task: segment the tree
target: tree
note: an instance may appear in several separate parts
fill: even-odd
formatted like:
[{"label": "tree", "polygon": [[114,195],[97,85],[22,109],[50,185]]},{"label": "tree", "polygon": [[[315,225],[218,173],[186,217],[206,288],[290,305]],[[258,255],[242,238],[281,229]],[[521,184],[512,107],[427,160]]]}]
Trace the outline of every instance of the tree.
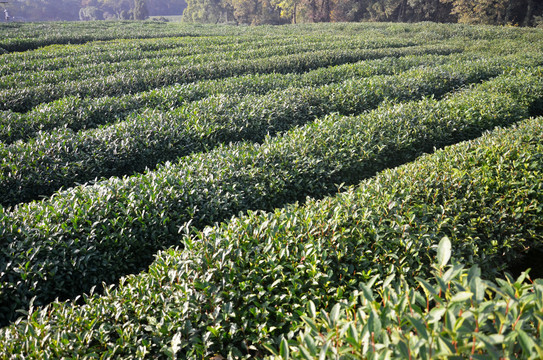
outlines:
[{"label": "tree", "polygon": [[419,21],[450,22],[454,22],[454,18],[451,14],[452,7],[451,4],[443,3],[439,0],[408,0],[408,4],[410,8],[410,21],[416,22]]},{"label": "tree", "polygon": [[134,5],[133,14],[134,20],[144,20],[149,17],[149,13],[147,7],[146,0],[134,0]]},{"label": "tree", "polygon": [[104,12],[104,17],[107,18],[106,14],[108,13],[113,17],[117,19],[126,20],[130,18],[130,14],[132,10],[133,0],[98,0],[99,6]]},{"label": "tree", "polygon": [[298,13],[298,9],[302,0],[271,0],[271,3],[275,6],[280,9],[280,13],[281,17],[285,19],[289,19],[293,24],[297,23]]},{"label": "tree", "polygon": [[183,12],[183,21],[190,22],[213,23],[226,22],[228,17],[228,9],[224,6],[220,0],[187,0],[187,6]]},{"label": "tree", "polygon": [[499,24],[505,24],[507,9],[509,6],[509,0],[480,0],[476,1],[468,0],[442,0],[442,2],[452,4],[452,14],[455,14],[458,18],[458,22],[470,24],[490,24],[494,25]]},{"label": "tree", "polygon": [[404,8],[406,0],[373,0],[368,2],[368,4],[366,8],[370,17],[369,20],[376,21],[401,21],[403,17]]},{"label": "tree", "polygon": [[332,10],[330,14],[330,20],[336,22],[348,22],[357,21],[362,18],[363,10],[363,3],[359,1],[355,0],[336,0],[332,6]]},{"label": "tree", "polygon": [[260,0],[225,0],[226,4],[228,4],[233,11],[233,17],[236,23],[247,24],[256,24],[258,23],[257,19],[259,15]]},{"label": "tree", "polygon": [[526,14],[523,23],[524,26],[528,26],[530,25],[532,20],[533,14],[534,5],[533,0],[527,0],[526,10]]},{"label": "tree", "polygon": [[103,20],[103,11],[98,8],[94,6],[88,6],[80,9],[79,14],[79,19],[82,21]]}]

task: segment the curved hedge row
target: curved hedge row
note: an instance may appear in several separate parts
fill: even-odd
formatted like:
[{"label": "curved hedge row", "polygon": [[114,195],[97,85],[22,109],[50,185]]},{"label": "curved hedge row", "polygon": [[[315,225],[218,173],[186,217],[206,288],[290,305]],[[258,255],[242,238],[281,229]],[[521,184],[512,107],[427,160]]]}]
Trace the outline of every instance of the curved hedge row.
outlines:
[{"label": "curved hedge row", "polygon": [[[394,74],[416,66],[427,65],[439,65],[450,61],[474,60],[479,57],[459,54],[449,55],[421,55],[396,58],[389,57],[316,69],[305,73],[269,74],[248,74],[237,77],[212,80],[204,80],[188,84],[179,84],[151,90],[143,93],[130,94],[117,97],[82,98],[73,96],[42,104],[23,114],[5,111],[0,118],[0,141],[8,144],[20,139],[26,140],[40,131],[45,131],[60,127],[65,127],[77,131],[121,120],[134,111],[149,108],[168,110],[178,107],[188,102],[194,101],[216,94],[246,95],[251,94],[263,94],[274,89],[308,86],[318,86],[355,77],[366,77],[383,74]],[[523,63],[527,66],[536,62],[529,60],[525,61],[515,57],[510,59],[512,64]]]},{"label": "curved hedge row", "polygon": [[262,59],[254,59],[230,61],[218,61],[201,64],[181,66],[167,66],[162,68],[148,69],[134,69],[102,78],[96,78],[65,82],[60,84],[47,84],[19,89],[9,89],[0,91],[0,110],[10,110],[16,112],[25,112],[41,103],[48,102],[68,96],[92,97],[101,96],[116,96],[149,90],[179,83],[188,83],[208,79],[216,79],[246,74],[303,72],[323,67],[355,62],[392,56],[396,57],[409,55],[438,54],[448,54],[461,51],[460,47],[440,45],[413,46],[405,48],[359,49],[327,51],[325,50],[307,53],[279,56],[274,56]]},{"label": "curved hedge row", "polygon": [[331,116],[261,144],[246,143],[220,147],[212,151],[183,158],[176,164],[168,163],[144,175],[104,181],[92,186],[77,187],[55,195],[51,200],[18,206],[14,211],[4,213],[0,223],[2,245],[0,249],[0,314],[3,323],[14,319],[16,309],[26,308],[34,297],[36,305],[46,303],[57,297],[70,298],[104,282],[111,283],[124,274],[140,270],[150,262],[156,250],[177,243],[179,230],[190,221],[198,228],[222,220],[247,209],[270,209],[311,196],[319,197],[337,190],[337,183],[354,184],[378,171],[411,160],[421,154],[443,146],[480,135],[484,130],[512,123],[528,116],[530,109],[541,112],[543,99],[543,78],[522,73],[517,75],[503,76],[440,101],[431,99],[399,105],[388,104],[375,111],[356,117]]},{"label": "curved hedge row", "polygon": [[247,37],[268,37],[272,34],[283,38],[295,36],[326,36],[340,34],[340,36],[356,36],[366,32],[368,38],[377,37],[401,37],[426,42],[452,39],[467,42],[471,41],[513,40],[529,43],[532,39],[540,39],[540,34],[537,29],[504,27],[475,26],[464,24],[443,24],[426,22],[417,24],[385,23],[322,23],[275,26],[264,26],[252,27],[223,25],[176,23],[139,22],[87,22],[7,23],[0,24],[0,29],[6,29],[4,36],[0,41],[0,52],[26,51],[54,44],[82,44],[92,41],[105,40],[159,38],[178,37]]},{"label": "curved hedge row", "polygon": [[[543,165],[543,118],[523,122],[517,127],[499,130],[474,141],[453,146],[396,169],[386,171],[335,197],[265,213],[254,213],[182,239],[184,250],[169,250],[160,254],[146,273],[124,278],[117,287],[108,288],[102,296],[84,296],[82,306],[56,302],[41,310],[35,309],[23,320],[0,331],[0,351],[14,357],[51,358],[99,355],[105,357],[142,358],[199,358],[248,356],[262,358],[266,353],[264,346],[279,348],[281,337],[293,338],[301,314],[315,312],[314,308],[331,308],[330,320],[335,320],[339,314],[331,305],[339,301],[355,302],[356,290],[368,299],[372,292],[362,285],[368,282],[388,288],[392,294],[389,275],[404,276],[414,286],[417,276],[427,277],[434,253],[432,249],[444,235],[452,239],[452,256],[484,265],[484,275],[491,275],[505,264],[502,253],[515,259],[527,246],[541,245],[543,220],[543,183],[540,170]],[[512,288],[501,283],[506,294],[520,294],[510,306],[512,317],[520,301],[526,302],[526,286]],[[523,348],[532,338],[523,335],[535,317],[523,317],[516,330]],[[449,102],[450,111],[457,110],[456,117],[473,112],[465,102],[460,109]],[[410,305],[418,313],[428,304],[416,296]],[[538,281],[533,297],[541,309],[541,285]],[[477,301],[483,294],[478,290],[488,283],[476,282],[473,296]],[[380,313],[371,311],[369,324],[375,324]],[[442,323],[434,310],[431,314],[436,326]],[[373,328],[376,343],[383,328]],[[477,278],[477,270],[468,273],[468,280]],[[414,323],[419,318],[415,314],[405,320]],[[454,126],[452,113],[444,122]],[[404,302],[392,303],[388,306],[406,307]],[[497,309],[503,309],[501,302],[490,302]],[[466,327],[473,322],[465,313]],[[400,142],[406,131],[396,133]],[[455,301],[466,300],[463,292]],[[481,324],[480,332],[484,334],[488,329]],[[443,252],[438,264],[445,263]],[[485,344],[486,337],[476,337]],[[496,94],[487,97],[491,103]],[[306,307],[310,300],[315,306]]]},{"label": "curved hedge row", "polygon": [[484,80],[497,75],[511,65],[508,59],[491,61],[481,61],[447,64],[433,68],[414,69],[396,76],[378,76],[359,80],[355,79],[319,88],[294,88],[274,91],[265,95],[231,96],[221,95],[204,99],[173,111],[164,113],[153,111],[130,117],[125,121],[106,127],[75,133],[69,130],[61,130],[48,134],[42,134],[26,143],[16,143],[9,146],[0,146],[0,155],[3,159],[0,174],[0,205],[9,206],[37,199],[41,196],[49,196],[62,187],[69,187],[104,177],[128,175],[143,171],[147,168],[154,168],[157,164],[196,152],[205,151],[219,144],[244,140],[259,142],[268,134],[272,135],[306,123],[331,112],[337,112],[344,115],[356,114],[375,107],[386,99],[402,101],[431,95],[438,97],[449,91],[467,84]]},{"label": "curved hedge row", "polygon": [[193,54],[189,48],[182,52],[178,51],[156,52],[140,58],[136,57],[126,61],[111,63],[111,62],[79,64],[76,62],[72,67],[51,71],[38,70],[34,72],[28,71],[22,71],[0,77],[0,89],[15,89],[38,85],[43,86],[47,84],[55,84],[93,79],[115,75],[119,77],[130,72],[134,69],[143,70],[154,70],[167,67],[194,66],[211,62],[243,60],[254,60],[278,56],[285,56],[308,53],[314,53],[318,51],[341,51],[381,48],[394,48],[414,46],[416,43],[404,40],[392,40],[376,42],[354,41],[347,41],[339,40],[316,43],[305,41],[301,43],[290,40],[293,44],[277,43],[261,47],[253,43],[246,44],[238,50],[232,49],[222,49],[218,51],[204,50],[199,53]]},{"label": "curved hedge row", "polygon": [[[163,38],[128,40],[116,40],[104,42],[93,42],[82,45],[60,46],[52,46],[31,52],[6,54],[0,58],[0,77],[14,73],[58,70],[63,68],[102,63],[117,63],[126,61],[168,56],[187,56],[207,53],[230,52],[273,46],[278,47],[278,36],[263,37],[197,37]],[[344,41],[349,48],[356,46],[363,47],[384,47],[389,42],[395,40],[373,39],[363,40],[358,37],[354,38],[336,37],[332,38],[323,36],[311,37],[304,38],[304,42],[319,47],[328,41]],[[288,38],[282,37],[281,46],[289,46],[301,42],[297,37]]]},{"label": "curved hedge row", "polygon": [[[201,26],[201,24],[178,23],[140,22],[123,21],[107,22],[97,21],[93,22],[56,22],[34,23],[0,23],[0,29],[6,29],[4,36],[0,41],[0,52],[23,52],[40,48],[51,45],[80,44],[96,41],[117,41],[121,39],[139,39],[193,37],[199,38],[208,37],[227,39],[250,37],[251,38],[266,38],[272,36],[283,38],[297,36],[309,37],[313,36],[324,37],[330,36],[331,28],[336,28],[335,34],[340,33],[342,37],[355,36],[366,33],[368,38],[377,38],[403,37],[411,39],[417,36],[417,31],[406,33],[405,28],[394,28],[386,24],[356,24],[329,26],[323,26],[319,24],[287,26],[263,26],[255,27],[231,26],[222,24]],[[435,31],[439,29],[441,34],[446,34],[448,30],[438,25]],[[497,31],[504,37],[508,37],[512,31],[503,32]]]},{"label": "curved hedge row", "polygon": [[21,52],[55,44],[81,44],[98,40],[111,40],[127,38],[133,39],[138,38],[173,37],[192,36],[196,35],[192,26],[172,27],[165,23],[153,22],[142,23],[125,21],[120,21],[110,24],[97,22],[67,23],[51,22],[27,24],[23,23],[11,23],[1,24],[0,28],[7,29],[5,37],[0,42],[0,49],[10,52]]}]

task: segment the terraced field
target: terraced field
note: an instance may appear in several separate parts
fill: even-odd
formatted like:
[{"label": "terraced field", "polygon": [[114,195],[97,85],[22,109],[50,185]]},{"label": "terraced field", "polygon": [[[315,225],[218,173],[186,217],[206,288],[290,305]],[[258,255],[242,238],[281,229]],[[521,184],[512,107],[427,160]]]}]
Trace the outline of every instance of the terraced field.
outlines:
[{"label": "terraced field", "polygon": [[95,24],[91,35],[79,24],[0,24],[0,293],[0,358],[42,358],[348,358],[543,358],[543,284],[538,257],[543,253],[543,30],[430,24],[319,24],[273,27],[243,27],[109,22]]}]

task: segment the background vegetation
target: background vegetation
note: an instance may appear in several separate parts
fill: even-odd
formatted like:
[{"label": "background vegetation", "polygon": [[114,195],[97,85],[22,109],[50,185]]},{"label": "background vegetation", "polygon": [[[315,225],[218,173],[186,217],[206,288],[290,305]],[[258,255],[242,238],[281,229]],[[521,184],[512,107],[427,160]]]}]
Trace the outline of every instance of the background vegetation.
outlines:
[{"label": "background vegetation", "polygon": [[543,3],[530,0],[482,0],[478,1],[464,0],[210,0],[187,0],[188,6],[184,13],[184,21],[220,22],[229,21],[240,24],[270,24],[308,22],[381,21],[415,22],[420,21],[453,22],[480,24],[507,25],[520,25],[529,26],[538,24],[541,20],[540,16],[543,11]]},{"label": "background vegetation", "polygon": [[[9,0],[7,4],[0,4],[3,8],[7,9],[10,16],[10,21],[60,21],[65,20],[69,21],[82,20],[109,20],[118,19],[122,20],[133,19],[144,19],[148,16],[159,15],[180,15],[186,6],[185,0]],[[1,20],[5,20],[3,12]]]},{"label": "background vegetation", "polygon": [[543,23],[543,2],[534,0],[334,0],[12,0],[3,6],[9,11],[13,20],[26,21],[63,20],[145,19],[150,15],[183,15],[183,21],[190,22],[247,24],[255,25],[312,22],[392,21],[397,22],[413,22],[424,21],[523,26],[536,26]]}]

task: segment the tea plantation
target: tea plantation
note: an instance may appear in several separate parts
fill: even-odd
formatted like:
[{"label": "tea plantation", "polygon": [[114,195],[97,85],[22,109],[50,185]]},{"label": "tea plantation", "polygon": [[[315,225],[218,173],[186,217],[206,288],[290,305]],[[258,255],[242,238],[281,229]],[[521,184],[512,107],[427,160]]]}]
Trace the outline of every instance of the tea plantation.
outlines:
[{"label": "tea plantation", "polygon": [[543,214],[543,29],[421,23],[314,24],[252,27],[149,22],[0,23],[0,359],[156,358],[225,359],[259,358],[424,359],[543,359]]}]

